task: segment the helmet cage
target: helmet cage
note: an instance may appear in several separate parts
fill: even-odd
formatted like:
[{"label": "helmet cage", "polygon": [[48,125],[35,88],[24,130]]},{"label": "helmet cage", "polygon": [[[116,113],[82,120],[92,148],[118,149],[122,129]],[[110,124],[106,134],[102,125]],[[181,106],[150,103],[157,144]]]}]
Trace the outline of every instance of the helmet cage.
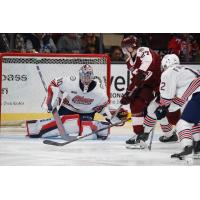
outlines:
[{"label": "helmet cage", "polygon": [[82,83],[82,84],[87,85],[89,85],[94,78],[94,75],[92,67],[89,65],[84,65],[84,67],[83,65],[79,71],[79,77]]}]

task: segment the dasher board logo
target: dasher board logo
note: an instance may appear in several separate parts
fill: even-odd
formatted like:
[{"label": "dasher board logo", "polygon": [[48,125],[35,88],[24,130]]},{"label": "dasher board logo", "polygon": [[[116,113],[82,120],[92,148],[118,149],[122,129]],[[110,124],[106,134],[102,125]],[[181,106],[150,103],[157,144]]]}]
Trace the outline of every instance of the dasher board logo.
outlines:
[{"label": "dasher board logo", "polygon": [[72,100],[72,102],[73,102],[77,104],[89,105],[95,100],[93,99],[83,97],[85,96],[80,96],[79,95],[75,96]]},{"label": "dasher board logo", "polygon": [[72,75],[71,77],[70,75],[70,80],[73,81],[77,80],[76,79],[76,76]]}]

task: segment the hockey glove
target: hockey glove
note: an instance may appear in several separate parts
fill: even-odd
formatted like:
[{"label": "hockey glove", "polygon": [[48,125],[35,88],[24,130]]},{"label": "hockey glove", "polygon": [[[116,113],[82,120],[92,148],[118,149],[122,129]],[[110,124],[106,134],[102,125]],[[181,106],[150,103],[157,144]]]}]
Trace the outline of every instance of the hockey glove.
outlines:
[{"label": "hockey glove", "polygon": [[121,120],[127,120],[128,118],[128,111],[123,108],[121,108],[117,115],[117,117]]},{"label": "hockey glove", "polygon": [[135,85],[138,87],[143,87],[141,86],[145,83],[144,82],[146,76],[146,72],[142,70],[138,69],[137,74],[134,76],[136,76],[135,79]]},{"label": "hockey glove", "polygon": [[164,106],[158,106],[160,107],[156,108],[155,112],[154,112],[158,120],[160,120],[165,117],[166,117],[166,116],[168,112],[168,107]]},{"label": "hockey glove", "polygon": [[130,104],[131,100],[131,97],[129,96],[130,92],[128,91],[126,91],[126,92],[122,97],[120,101],[120,102],[122,105],[126,105]]},{"label": "hockey glove", "polygon": [[47,107],[47,111],[48,113],[52,112],[53,108],[51,104],[48,104]]}]

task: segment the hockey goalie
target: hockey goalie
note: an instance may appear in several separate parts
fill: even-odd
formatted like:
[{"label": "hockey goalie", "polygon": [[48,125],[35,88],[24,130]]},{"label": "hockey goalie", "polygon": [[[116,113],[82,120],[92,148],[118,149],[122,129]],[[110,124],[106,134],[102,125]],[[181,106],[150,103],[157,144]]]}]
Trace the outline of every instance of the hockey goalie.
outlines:
[{"label": "hockey goalie", "polygon": [[[128,113],[126,110],[122,109],[118,112],[117,116],[113,118],[112,115],[115,111],[115,109],[111,109],[108,101],[108,97],[105,90],[101,87],[99,82],[94,79],[93,68],[89,65],[85,65],[80,68],[79,73],[79,80],[71,80],[69,76],[62,77],[53,79],[48,87],[47,97],[44,106],[48,112],[52,112],[55,107],[59,107],[58,113],[60,116],[63,125],[67,134],[70,135],[80,136],[81,135],[88,134],[88,132],[95,131],[107,127],[110,123],[112,124],[119,123],[127,119]],[[59,136],[57,125],[53,118],[49,119],[45,119],[39,120],[27,121],[26,125],[27,125],[28,136],[33,138],[44,137],[48,137]],[[109,129],[99,132],[95,135],[93,135],[93,139],[100,139],[104,140],[107,139],[109,133]],[[94,119],[95,113],[100,113],[105,117],[106,121],[95,121]]]}]

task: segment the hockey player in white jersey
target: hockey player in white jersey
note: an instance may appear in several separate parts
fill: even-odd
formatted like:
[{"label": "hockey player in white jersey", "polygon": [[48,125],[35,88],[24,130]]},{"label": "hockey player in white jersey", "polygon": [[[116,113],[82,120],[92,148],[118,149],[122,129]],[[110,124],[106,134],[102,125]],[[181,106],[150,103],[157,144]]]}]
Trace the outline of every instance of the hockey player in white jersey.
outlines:
[{"label": "hockey player in white jersey", "polygon": [[[96,112],[100,113],[105,116],[108,121],[110,120],[110,123],[117,123],[126,118],[128,114],[123,108],[119,113],[117,117],[113,120],[108,104],[109,104],[107,95],[105,90],[100,85],[100,83],[94,80],[94,75],[92,67],[89,65],[83,65],[79,71],[79,79],[73,81],[69,76],[53,79],[48,87],[48,92],[46,101],[46,105],[48,112],[50,112],[59,105],[59,109],[58,112],[64,125],[65,129],[69,132],[83,132],[84,127],[89,127],[94,131],[103,128],[108,125],[108,123],[96,121],[94,121],[94,116]],[[28,124],[29,136],[34,137],[48,136],[57,134],[56,125],[52,120],[39,120],[34,124],[34,121],[30,121]],[[97,133],[97,137],[102,139],[106,139],[108,135],[108,130]],[[35,125],[39,127],[37,132],[33,125]],[[69,126],[69,118],[72,123]],[[30,130],[32,126],[32,134]],[[73,129],[75,125],[77,128]],[[57,99],[54,102],[53,99]]]},{"label": "hockey player in white jersey", "polygon": [[[200,120],[200,81],[199,74],[195,71],[186,67],[185,67],[179,65],[170,67],[165,71],[163,73],[161,77],[160,94],[161,98],[160,99],[160,105],[155,109],[155,114],[158,120],[164,118],[169,111],[170,107],[173,103],[181,107],[186,105],[181,116],[181,118],[177,124],[176,129],[177,133],[179,137],[182,148],[182,152],[174,154],[170,157],[174,157],[182,159],[187,155],[192,154],[193,148],[196,154],[199,150],[199,137],[194,136],[199,133],[199,126],[198,124]],[[193,146],[193,140],[194,138],[194,148]]]},{"label": "hockey player in white jersey", "polygon": [[[163,135],[158,139],[162,142],[173,142],[178,140],[178,138],[176,134],[176,132],[173,127],[178,121],[180,117],[180,106],[179,106],[172,102],[170,107],[168,115],[160,120],[159,121],[161,127],[163,131]],[[157,98],[150,103],[147,109],[147,114],[144,121],[144,133],[148,136],[150,132],[151,132],[155,125],[157,120],[155,113],[154,113],[157,107],[158,109],[159,105],[159,102],[160,96],[157,97]],[[180,62],[178,56],[174,54],[168,54],[164,56],[161,62],[161,68],[162,72],[166,71],[169,67],[180,65]],[[163,86],[162,83],[162,79],[161,81],[161,85],[160,89],[162,90]]]}]

